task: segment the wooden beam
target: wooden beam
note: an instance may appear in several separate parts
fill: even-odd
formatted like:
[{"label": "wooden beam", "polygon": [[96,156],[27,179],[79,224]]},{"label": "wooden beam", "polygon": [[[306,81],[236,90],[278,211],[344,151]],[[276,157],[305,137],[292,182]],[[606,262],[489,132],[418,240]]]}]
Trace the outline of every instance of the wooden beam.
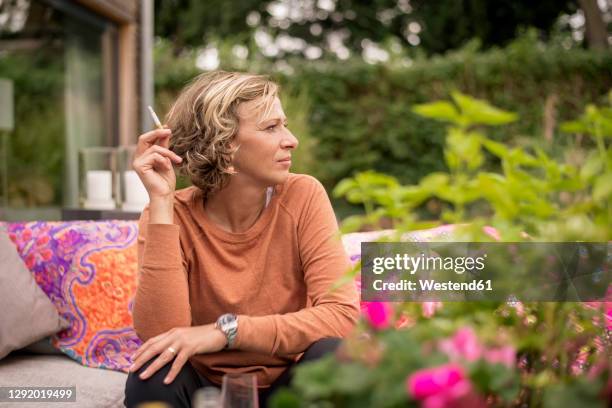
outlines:
[{"label": "wooden beam", "polygon": [[82,5],[88,9],[113,21],[120,24],[125,24],[137,22],[138,18],[138,7],[137,0],[76,0]]},{"label": "wooden beam", "polygon": [[119,78],[118,82],[119,94],[119,145],[133,144],[138,136],[139,126],[139,85],[138,77],[139,67],[137,32],[137,24],[122,25],[119,29]]}]

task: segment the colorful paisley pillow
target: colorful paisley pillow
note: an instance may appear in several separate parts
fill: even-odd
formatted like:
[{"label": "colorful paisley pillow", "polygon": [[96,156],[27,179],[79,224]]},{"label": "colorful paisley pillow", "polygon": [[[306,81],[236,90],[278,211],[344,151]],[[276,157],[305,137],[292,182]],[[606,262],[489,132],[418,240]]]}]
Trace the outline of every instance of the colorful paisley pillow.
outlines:
[{"label": "colorful paisley pillow", "polygon": [[137,257],[136,240],[138,232],[137,223],[132,221],[77,221],[73,222],[43,222],[7,223],[7,229],[11,240],[15,243],[22,258],[35,276],[35,280],[55,305],[61,315],[70,322],[70,327],[52,336],[51,343],[73,359],[87,366],[126,371],[131,363],[130,356],[141,344],[132,327],[132,304],[137,282]]}]

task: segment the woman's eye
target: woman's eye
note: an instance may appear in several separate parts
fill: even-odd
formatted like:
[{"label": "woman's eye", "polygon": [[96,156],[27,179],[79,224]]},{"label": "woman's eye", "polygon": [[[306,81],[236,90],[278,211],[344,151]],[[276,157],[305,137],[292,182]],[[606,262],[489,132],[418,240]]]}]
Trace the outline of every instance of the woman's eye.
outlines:
[{"label": "woman's eye", "polygon": [[[271,130],[281,125],[279,124],[276,124],[272,125],[266,128],[265,130]],[[288,123],[284,123],[284,126],[287,127],[288,127]]]}]

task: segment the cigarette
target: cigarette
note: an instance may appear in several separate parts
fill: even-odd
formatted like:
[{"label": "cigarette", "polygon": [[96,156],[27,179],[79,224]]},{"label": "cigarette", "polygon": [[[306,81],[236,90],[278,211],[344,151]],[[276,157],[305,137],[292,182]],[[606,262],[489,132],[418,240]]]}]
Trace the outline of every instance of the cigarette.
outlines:
[{"label": "cigarette", "polygon": [[156,127],[156,128],[161,129],[163,129],[163,126],[160,121],[158,117],[151,106],[148,106],[148,109],[150,113]]}]

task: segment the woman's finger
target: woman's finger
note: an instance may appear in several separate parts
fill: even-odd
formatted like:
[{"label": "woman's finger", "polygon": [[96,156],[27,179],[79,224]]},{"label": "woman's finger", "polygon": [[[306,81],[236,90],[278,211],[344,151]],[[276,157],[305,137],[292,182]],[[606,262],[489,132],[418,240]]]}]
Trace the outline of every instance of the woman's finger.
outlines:
[{"label": "woman's finger", "polygon": [[[160,146],[165,148],[169,148],[170,144],[170,137],[166,137],[159,140],[159,144]],[[163,125],[164,129],[171,130],[165,125]]]},{"label": "woman's finger", "polygon": [[170,362],[175,357],[175,353],[171,352],[167,347],[159,355],[152,364],[149,365],[139,376],[142,380],[147,379],[154,374],[161,368]]},{"label": "woman's finger", "polygon": [[165,336],[161,338],[154,343],[150,344],[148,348],[141,353],[138,358],[134,363],[131,371],[136,371],[142,367],[143,365],[154,357],[168,351],[167,347],[175,342],[175,336],[172,336],[173,330],[171,330],[161,335]]},{"label": "woman's finger", "polygon": [[[182,158],[169,150],[159,146],[155,145],[146,150],[143,154],[135,158],[133,165],[134,169],[138,172],[139,170],[141,171],[149,167],[154,163],[161,164],[163,168],[172,168],[172,162],[178,163],[182,162]],[[163,160],[162,157],[167,158],[169,166],[166,166],[166,160]]]},{"label": "woman's finger", "polygon": [[166,384],[170,384],[176,377],[189,358],[188,354],[185,352],[180,352],[175,359],[170,370],[165,378],[163,382]]},{"label": "woman's finger", "polygon": [[156,153],[154,153],[152,167],[156,169],[156,170],[161,169],[165,170],[167,171],[172,169],[172,163],[169,158],[160,155]]},{"label": "woman's finger", "polygon": [[156,129],[149,132],[147,132],[139,136],[137,146],[136,152],[136,156],[142,154],[145,150],[151,146],[156,144],[159,140],[160,144],[165,145],[165,140],[171,136],[171,129]]},{"label": "woman's finger", "polygon": [[142,352],[134,362],[130,370],[134,372],[138,370],[148,361],[157,355],[161,353],[163,349],[157,345],[152,345]]},{"label": "woman's finger", "polygon": [[149,339],[144,343],[140,346],[140,347],[132,356],[132,361],[135,361],[138,357],[141,354],[151,346],[168,335],[168,332],[165,332]]},{"label": "woman's finger", "polygon": [[179,163],[182,161],[182,158],[175,153],[168,149],[164,147],[157,145],[152,145],[145,151],[144,156],[152,152],[156,152],[166,157],[167,157],[173,161]]},{"label": "woman's finger", "polygon": [[169,334],[169,332],[164,332],[157,336],[151,338],[144,343],[136,352],[132,357],[133,363],[129,370],[132,372],[136,371],[145,363],[151,358],[155,355],[159,353],[154,351],[154,349],[159,342],[164,340]]}]

